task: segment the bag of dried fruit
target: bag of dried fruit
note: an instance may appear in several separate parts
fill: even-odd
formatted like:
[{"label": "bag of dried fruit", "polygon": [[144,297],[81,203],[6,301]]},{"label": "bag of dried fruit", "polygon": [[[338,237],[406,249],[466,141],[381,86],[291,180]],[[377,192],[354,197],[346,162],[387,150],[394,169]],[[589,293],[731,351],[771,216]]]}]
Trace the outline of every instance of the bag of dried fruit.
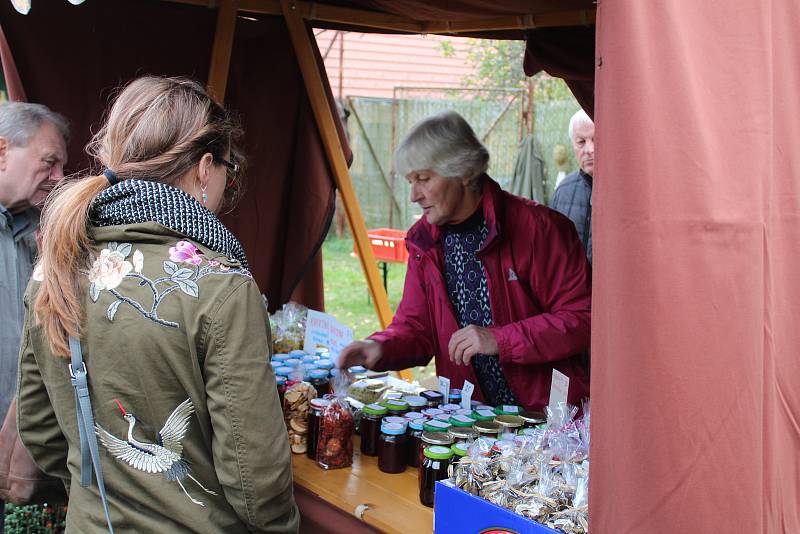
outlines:
[{"label": "bag of dried fruit", "polygon": [[307,451],[308,414],[311,400],[317,397],[317,391],[310,383],[302,381],[302,372],[298,370],[298,375],[288,382],[284,398],[283,411],[291,449],[294,454],[303,454]]},{"label": "bag of dried fruit", "polygon": [[334,392],[330,403],[323,411],[320,423],[319,436],[317,447],[317,461],[320,466],[326,469],[332,469],[352,466],[353,457],[353,446],[354,418],[349,405],[345,399],[350,383],[350,378],[347,373],[339,373],[334,380],[333,387]]}]

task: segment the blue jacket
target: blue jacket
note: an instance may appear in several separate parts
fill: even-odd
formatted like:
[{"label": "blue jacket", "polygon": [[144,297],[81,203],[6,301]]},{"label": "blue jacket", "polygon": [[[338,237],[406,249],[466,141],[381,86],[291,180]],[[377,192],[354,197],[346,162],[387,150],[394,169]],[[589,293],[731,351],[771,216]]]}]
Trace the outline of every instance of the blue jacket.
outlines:
[{"label": "blue jacket", "polygon": [[558,187],[550,201],[549,207],[560,212],[565,215],[574,223],[579,237],[586,251],[587,257],[590,263],[592,262],[592,241],[591,218],[592,194],[592,177],[580,170],[567,175]]}]

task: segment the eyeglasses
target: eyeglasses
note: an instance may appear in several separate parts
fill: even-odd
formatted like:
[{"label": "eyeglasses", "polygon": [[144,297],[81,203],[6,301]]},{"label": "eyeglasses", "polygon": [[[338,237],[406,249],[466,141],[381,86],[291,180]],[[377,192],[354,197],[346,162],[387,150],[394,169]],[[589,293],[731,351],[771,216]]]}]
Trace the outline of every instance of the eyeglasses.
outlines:
[{"label": "eyeglasses", "polygon": [[214,156],[214,161],[219,164],[224,165],[229,172],[228,176],[227,185],[229,187],[233,185],[240,171],[240,165],[232,162],[228,160],[221,157]]}]

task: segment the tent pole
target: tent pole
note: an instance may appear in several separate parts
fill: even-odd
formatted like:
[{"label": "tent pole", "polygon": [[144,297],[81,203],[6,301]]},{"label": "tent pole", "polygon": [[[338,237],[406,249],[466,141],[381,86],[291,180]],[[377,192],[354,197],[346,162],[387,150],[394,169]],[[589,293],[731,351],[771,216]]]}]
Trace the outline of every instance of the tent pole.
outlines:
[{"label": "tent pole", "polygon": [[367,235],[366,227],[350,177],[349,172],[328,100],[325,92],[322,79],[305,23],[295,2],[291,0],[281,0],[282,9],[292,41],[327,157],[333,171],[335,182],[340,191],[348,220],[353,234],[359,258],[364,271],[371,296],[382,328],[386,328],[390,322],[393,314],[377,267],[376,260]]},{"label": "tent pole", "polygon": [[229,74],[230,63],[233,44],[238,6],[238,0],[220,0],[217,17],[217,21],[209,69],[208,82],[208,90],[210,95],[220,103],[224,102],[227,82]]}]

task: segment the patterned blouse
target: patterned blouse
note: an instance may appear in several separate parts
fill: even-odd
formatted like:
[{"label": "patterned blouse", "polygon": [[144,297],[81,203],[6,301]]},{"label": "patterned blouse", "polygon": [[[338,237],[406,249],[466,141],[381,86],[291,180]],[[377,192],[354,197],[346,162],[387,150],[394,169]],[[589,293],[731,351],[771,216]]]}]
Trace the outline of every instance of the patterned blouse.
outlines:
[{"label": "patterned blouse", "polygon": [[[445,267],[445,276],[449,297],[461,328],[471,325],[487,327],[493,324],[485,271],[476,254],[481,247],[489,232],[481,210],[462,223],[442,226]],[[518,404],[499,363],[499,357],[478,354],[471,360],[482,392],[487,403],[491,405]]]}]

